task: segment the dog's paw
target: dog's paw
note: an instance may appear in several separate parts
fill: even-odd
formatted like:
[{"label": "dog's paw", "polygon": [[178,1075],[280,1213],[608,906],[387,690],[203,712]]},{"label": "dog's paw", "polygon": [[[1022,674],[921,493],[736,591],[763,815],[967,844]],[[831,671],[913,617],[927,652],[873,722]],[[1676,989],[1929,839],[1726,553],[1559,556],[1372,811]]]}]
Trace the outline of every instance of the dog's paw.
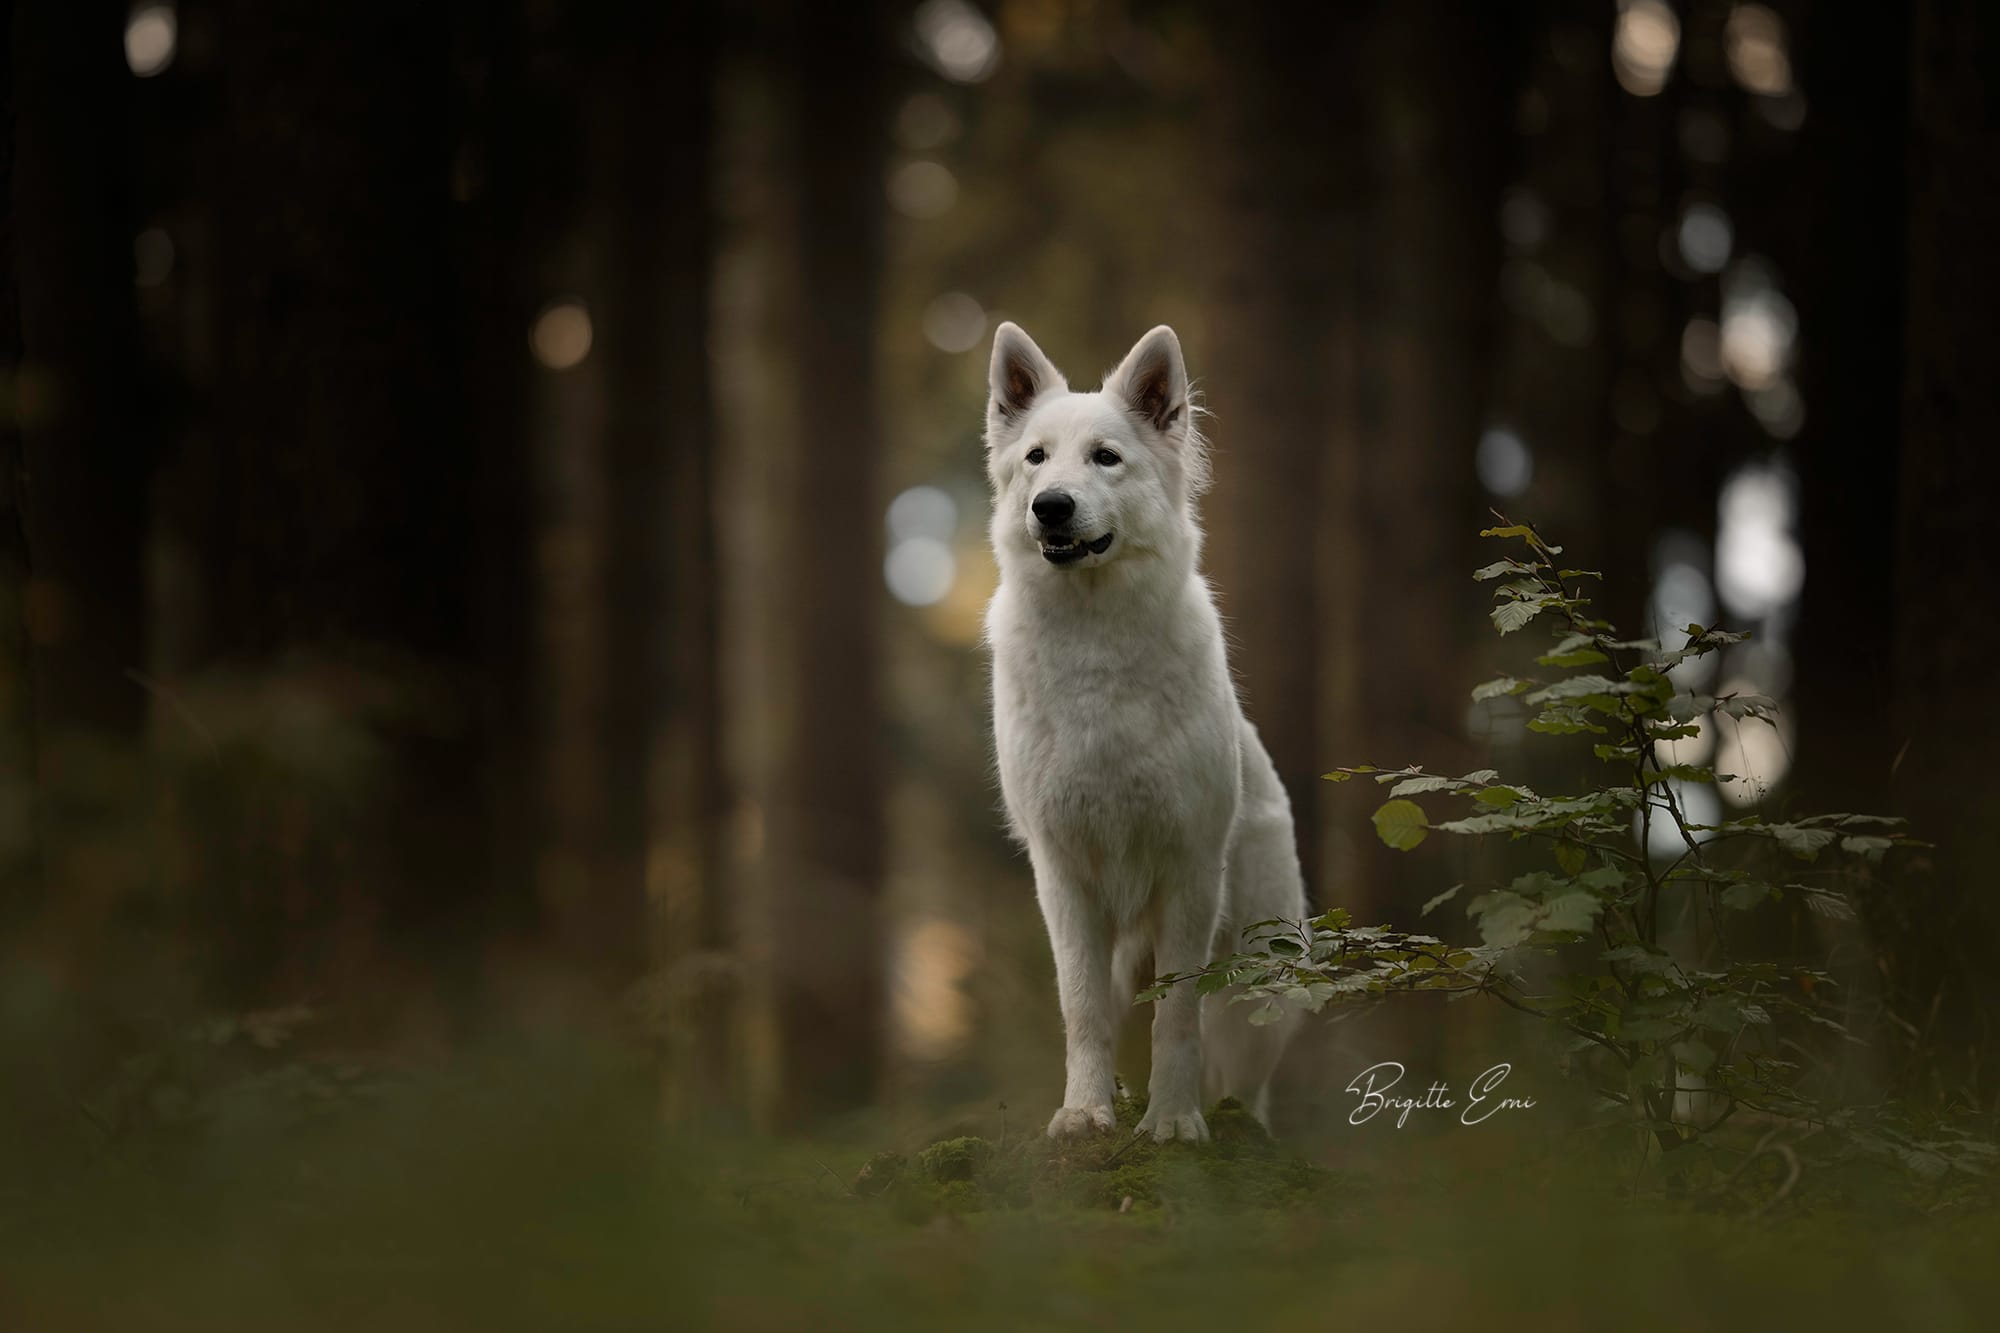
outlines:
[{"label": "dog's paw", "polygon": [[1193,1143],[1208,1142],[1210,1134],[1204,1118],[1198,1109],[1189,1107],[1178,1112],[1149,1109],[1138,1125],[1138,1131],[1151,1134],[1157,1142],[1165,1142],[1177,1140]]},{"label": "dog's paw", "polygon": [[1048,1125],[1047,1134],[1052,1140],[1078,1137],[1092,1133],[1109,1131],[1115,1126],[1115,1118],[1110,1105],[1083,1107],[1063,1107],[1055,1113]]}]

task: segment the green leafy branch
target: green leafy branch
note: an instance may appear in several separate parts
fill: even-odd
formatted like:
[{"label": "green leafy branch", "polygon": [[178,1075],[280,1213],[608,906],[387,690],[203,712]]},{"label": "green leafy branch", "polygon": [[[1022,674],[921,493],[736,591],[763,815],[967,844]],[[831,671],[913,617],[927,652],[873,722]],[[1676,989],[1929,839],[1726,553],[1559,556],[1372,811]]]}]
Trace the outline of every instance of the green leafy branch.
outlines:
[{"label": "green leafy branch", "polygon": [[[1768,818],[1754,811],[1708,824],[1690,818],[1681,791],[1740,779],[1662,752],[1701,733],[1704,716],[1772,725],[1778,705],[1758,694],[1706,694],[1676,683],[1678,667],[1747,640],[1749,634],[1690,623],[1679,645],[1619,636],[1584,592],[1599,573],[1560,564],[1562,548],[1505,517],[1482,536],[1521,543],[1524,551],[1481,567],[1473,578],[1496,584],[1491,621],[1502,636],[1545,623],[1553,641],[1536,659],[1537,676],[1499,675],[1472,688],[1475,702],[1517,697],[1530,712],[1528,730],[1549,737],[1584,736],[1605,776],[1577,793],[1545,794],[1488,768],[1451,777],[1420,768],[1341,767],[1325,776],[1336,783],[1366,778],[1388,789],[1373,825],[1387,847],[1411,852],[1434,834],[1505,840],[1546,849],[1548,862],[1471,895],[1464,907],[1482,939],[1470,948],[1383,927],[1355,927],[1341,910],[1302,923],[1263,922],[1247,931],[1243,950],[1194,971],[1159,978],[1139,999],[1157,999],[1170,985],[1193,984],[1203,995],[1234,987],[1231,1001],[1258,1005],[1252,1020],[1271,1021],[1288,1005],[1318,1012],[1330,1003],[1421,991],[1486,995],[1557,1026],[1604,1104],[1666,1151],[1696,1140],[1743,1110],[1826,1128],[1837,1123],[1812,1090],[1830,1062],[1816,1055],[1813,1032],[1838,1045],[1855,1041],[1827,1000],[1840,989],[1829,970],[1737,956],[1737,921],[1767,903],[1792,899],[1829,920],[1855,916],[1847,890],[1897,850],[1917,845],[1897,818],[1849,813]],[[1529,963],[1536,958],[1558,958],[1554,982],[1530,987]],[[1462,884],[1425,903],[1425,916],[1461,894]],[[1439,818],[1422,801],[1454,806]],[[1966,1170],[1978,1154],[1953,1157]]]}]

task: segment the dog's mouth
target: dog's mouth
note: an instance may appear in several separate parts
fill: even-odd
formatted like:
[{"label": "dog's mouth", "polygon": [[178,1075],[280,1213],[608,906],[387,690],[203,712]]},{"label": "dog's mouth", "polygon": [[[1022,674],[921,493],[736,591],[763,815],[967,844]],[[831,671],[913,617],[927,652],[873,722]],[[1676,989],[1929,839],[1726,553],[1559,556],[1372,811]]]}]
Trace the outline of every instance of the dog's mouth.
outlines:
[{"label": "dog's mouth", "polygon": [[1049,563],[1060,566],[1071,564],[1080,560],[1087,554],[1102,554],[1110,548],[1115,534],[1108,532],[1099,538],[1089,541],[1076,538],[1043,538],[1040,543],[1041,553]]}]

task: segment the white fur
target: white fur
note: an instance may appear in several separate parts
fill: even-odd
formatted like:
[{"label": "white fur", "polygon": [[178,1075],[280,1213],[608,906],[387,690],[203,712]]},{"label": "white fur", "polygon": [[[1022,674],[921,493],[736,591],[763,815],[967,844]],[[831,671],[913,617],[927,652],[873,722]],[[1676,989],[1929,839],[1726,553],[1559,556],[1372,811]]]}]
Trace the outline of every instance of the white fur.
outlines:
[{"label": "white fur", "polygon": [[[998,771],[1013,833],[1027,846],[1054,955],[1066,1035],[1066,1093],[1047,1130],[1054,1138],[1113,1126],[1115,1036],[1142,977],[1191,969],[1238,947],[1243,926],[1262,919],[1302,917],[1306,908],[1287,795],[1235,692],[1213,595],[1199,570],[1201,535],[1193,505],[1206,480],[1206,465],[1178,339],[1165,325],[1148,332],[1097,392],[1076,393],[1023,331],[1007,322],[995,334],[986,437],[994,502],[990,534],[1002,581],[987,611]],[[1263,1120],[1270,1076],[1297,1017],[1257,1027],[1222,993],[1200,1001],[1187,985],[1174,987],[1155,1009],[1149,1107],[1140,1127],[1161,1139],[1205,1139],[1204,1096],[1237,1095]],[[1111,547],[1060,567],[1044,559],[1033,498],[1056,489],[1075,501],[1072,530],[1086,542],[1111,533]]]}]

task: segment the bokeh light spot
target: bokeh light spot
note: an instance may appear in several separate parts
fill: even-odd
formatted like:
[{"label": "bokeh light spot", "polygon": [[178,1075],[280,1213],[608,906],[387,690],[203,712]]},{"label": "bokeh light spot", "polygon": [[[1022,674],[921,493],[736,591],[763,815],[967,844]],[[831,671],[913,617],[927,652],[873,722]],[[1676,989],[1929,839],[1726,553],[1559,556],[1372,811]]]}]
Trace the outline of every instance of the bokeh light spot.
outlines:
[{"label": "bokeh light spot", "polygon": [[1805,576],[1804,556],[1793,533],[1796,516],[1795,484],[1788,470],[1773,464],[1752,464],[1739,469],[1726,481],[1719,496],[1716,559],[1718,591],[1731,614],[1748,619],[1761,619],[1789,605],[1799,595]]},{"label": "bokeh light spot", "polygon": [[957,83],[978,83],[989,77],[1000,62],[1000,38],[983,12],[962,0],[928,0],[915,11],[914,24],[922,53],[941,75]]},{"label": "bokeh light spot", "polygon": [[[1711,626],[1715,623],[1716,599],[1706,568],[1712,552],[1707,542],[1686,529],[1669,529],[1656,541],[1652,562],[1655,573],[1646,613],[1650,632],[1668,652],[1684,646],[1688,640],[1687,625]],[[1676,674],[1684,687],[1698,687],[1712,680],[1718,669],[1717,655],[1709,654],[1686,660]]]},{"label": "bokeh light spot", "polygon": [[1703,274],[1719,273],[1727,264],[1733,248],[1733,226],[1729,217],[1720,207],[1710,203],[1700,202],[1691,204],[1683,211],[1678,230],[1678,245],[1682,259],[1690,269]]},{"label": "bokeh light spot", "polygon": [[1751,258],[1733,268],[1724,284],[1721,330],[1721,363],[1729,378],[1744,390],[1758,390],[1774,385],[1790,366],[1797,332],[1797,315],[1791,303],[1778,288],[1774,277],[1765,263]]},{"label": "bokeh light spot", "polygon": [[958,193],[957,179],[947,168],[933,161],[919,160],[904,164],[893,172],[888,183],[889,199],[898,212],[915,219],[926,220],[942,216],[955,205]]},{"label": "bokeh light spot", "polygon": [[942,600],[950,590],[956,575],[956,560],[949,546],[936,538],[917,536],[897,541],[888,552],[884,566],[885,581],[891,594],[900,602],[913,606],[929,606]]},{"label": "bokeh light spot", "polygon": [[958,507],[948,492],[933,485],[917,485],[904,490],[891,503],[885,516],[891,538],[900,541],[922,537],[948,543],[955,534],[958,521]]},{"label": "bokeh light spot", "polygon": [[950,292],[941,295],[928,304],[923,317],[923,328],[926,339],[935,347],[947,353],[964,353],[980,345],[983,341],[987,326],[987,312],[975,298],[960,292]]},{"label": "bokeh light spot", "polygon": [[1548,206],[1536,192],[1525,187],[1514,187],[1506,191],[1503,197],[1499,218],[1502,235],[1510,247],[1524,253],[1534,253],[1548,240],[1553,220]]},{"label": "bokeh light spot", "polygon": [[1747,91],[1765,97],[1782,97],[1792,90],[1792,79],[1783,21],[1774,11],[1760,4],[1739,4],[1732,10],[1725,26],[1725,49],[1730,72],[1738,84]]},{"label": "bokeh light spot", "polygon": [[[1713,787],[1705,783],[1691,783],[1675,780],[1667,784],[1687,823],[1711,826],[1721,820],[1721,804]],[[1655,796],[1655,809],[1647,828],[1646,852],[1653,860],[1672,861],[1686,851],[1686,843],[1663,797]],[[1692,834],[1697,842],[1705,842],[1714,836],[1713,832],[1698,830]],[[1634,814],[1635,838],[1641,826],[1640,817]]]},{"label": "bokeh light spot", "polygon": [[1499,497],[1514,497],[1525,491],[1532,480],[1534,468],[1532,453],[1520,436],[1509,428],[1496,426],[1485,431],[1479,441],[1475,458],[1475,467],[1481,484],[1491,493]]},{"label": "bokeh light spot", "polygon": [[583,304],[573,301],[559,301],[546,306],[535,320],[530,335],[531,348],[538,361],[552,370],[568,370],[580,364],[589,354],[593,341],[593,328],[591,319]]},{"label": "bokeh light spot", "polygon": [[918,93],[907,98],[899,109],[896,122],[897,139],[905,149],[915,153],[934,150],[957,136],[961,128],[959,116],[944,99],[932,93]]},{"label": "bokeh light spot", "polygon": [[1684,381],[1691,390],[1699,394],[1711,394],[1721,391],[1725,386],[1721,355],[1721,335],[1719,326],[1711,319],[1698,316],[1689,320],[1681,334],[1681,364]]},{"label": "bokeh light spot", "polygon": [[172,64],[177,48],[177,15],[173,6],[166,4],[147,4],[135,8],[129,16],[124,35],[125,54],[131,73],[143,78],[157,76]]},{"label": "bokeh light spot", "polygon": [[1803,427],[1805,415],[1803,399],[1797,387],[1789,377],[1781,377],[1768,385],[1744,392],[1744,398],[1753,415],[1774,439],[1789,440],[1795,437]]},{"label": "bokeh light spot", "polygon": [[[1715,763],[1718,770],[1733,775],[1737,781],[1718,784],[1723,799],[1740,808],[1764,800],[1784,779],[1791,768],[1794,725],[1789,711],[1780,711],[1774,719],[1718,717],[1719,738]],[[1766,694],[1753,680],[1732,677],[1719,689],[1722,695]]]},{"label": "bokeh light spot", "polygon": [[1612,62],[1617,80],[1626,91],[1637,96],[1653,96],[1662,91],[1668,80],[1680,44],[1680,25],[1672,9],[1660,0],[1621,0],[1613,38]]}]

